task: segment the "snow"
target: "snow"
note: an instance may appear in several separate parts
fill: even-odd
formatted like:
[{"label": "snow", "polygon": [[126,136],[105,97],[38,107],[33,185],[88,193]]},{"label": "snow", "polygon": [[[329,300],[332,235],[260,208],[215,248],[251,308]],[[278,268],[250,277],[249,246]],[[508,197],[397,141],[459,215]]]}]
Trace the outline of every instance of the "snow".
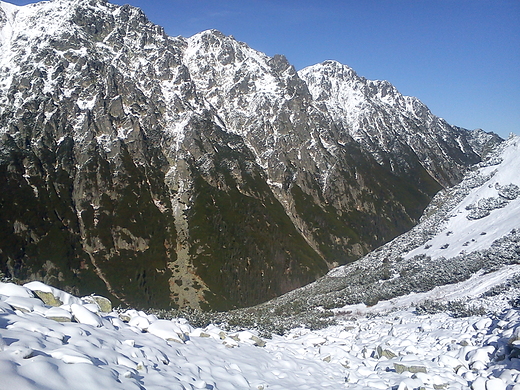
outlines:
[{"label": "snow", "polygon": [[50,293],[60,301],[64,304],[69,305],[75,303],[81,303],[80,299],[70,294],[50,286],[38,281],[33,281],[26,284],[22,287],[33,292],[36,291],[40,291]]},{"label": "snow", "polygon": [[17,12],[21,9],[19,7],[12,4],[0,1],[0,7],[3,11],[7,19],[6,23],[0,31],[0,42],[2,44],[10,39],[13,32],[12,24]]},{"label": "snow", "polygon": [[[423,315],[415,314],[404,297],[400,305],[384,301],[373,307],[372,313],[345,309],[337,314],[338,324],[319,330],[296,328],[283,335],[275,335],[270,339],[261,339],[254,330],[225,331],[214,325],[196,329],[183,319],[159,319],[142,311],[132,310],[96,314],[89,310],[89,299],[81,299],[39,282],[33,282],[32,287],[55,294],[59,299],[79,302],[50,308],[42,302],[32,305],[46,310],[16,310],[8,303],[18,300],[35,300],[28,288],[0,282],[0,374],[4,388],[69,390],[84,389],[267,389],[387,389],[391,388],[508,389],[520,384],[520,364],[517,347],[520,331],[520,311],[508,308],[496,317],[480,316],[453,318],[444,313]],[[490,287],[506,276],[504,271],[480,276],[467,284],[477,288],[483,285]],[[74,322],[58,322],[45,316],[51,311],[57,314],[69,313]],[[457,286],[452,286],[452,293],[456,294]],[[138,322],[147,327],[135,327]],[[431,298],[440,292],[432,292]],[[373,314],[380,309],[380,315]]]},{"label": "snow", "polygon": [[91,110],[94,108],[96,101],[96,96],[94,96],[87,99],[78,99],[77,102],[78,107],[83,110]]},{"label": "snow", "polygon": [[[470,193],[451,210],[447,219],[436,235],[429,240],[424,245],[406,253],[403,257],[408,258],[421,254],[427,254],[433,259],[441,257],[450,258],[463,253],[468,253],[489,248],[494,240],[505,235],[513,229],[520,228],[518,217],[520,213],[520,196],[513,199],[505,199],[501,193],[501,188],[511,185],[520,186],[520,138],[515,136],[505,142],[497,156],[491,157],[491,165],[486,164],[474,171],[472,177],[479,177],[484,179],[481,184],[471,189]],[[468,218],[473,209],[491,201],[502,205],[496,209],[491,208],[485,217],[474,219]],[[471,186],[467,180],[460,185]]]},{"label": "snow", "polygon": [[30,289],[26,287],[21,286],[11,283],[4,283],[0,284],[0,294],[12,297],[19,297],[30,298],[34,297],[34,295]]},{"label": "snow", "polygon": [[[427,292],[421,293],[412,293],[376,303],[375,305],[368,307],[364,304],[348,305],[332,311],[339,313],[351,312],[366,315],[375,315],[379,313],[385,313],[397,310],[401,310],[412,307],[429,300],[442,301],[453,301],[462,300],[466,302],[470,302],[474,300],[480,301],[479,297],[484,293],[495,287],[500,285],[510,277],[514,275],[520,274],[520,265],[513,265],[503,267],[497,271],[485,273],[481,272],[462,282],[439,286]],[[504,301],[497,299],[484,303],[488,309],[493,312],[500,312],[510,306]]]},{"label": "snow", "polygon": [[89,310],[89,309],[82,305],[77,304],[73,304],[69,307],[71,307],[71,312],[77,321],[77,322],[94,326],[98,327],[102,326],[102,322],[99,316]]},{"label": "snow", "polygon": [[[235,41],[233,37],[228,37],[215,30],[207,30],[186,39],[187,46],[184,51],[183,62],[189,70],[192,79],[197,89],[205,98],[213,108],[219,109],[219,116],[222,120],[226,130],[247,136],[243,123],[257,116],[259,112],[267,111],[266,106],[282,104],[281,94],[283,82],[273,71],[269,62],[271,58],[262,53],[250,48],[245,44]],[[204,65],[208,63],[212,64],[210,69]],[[281,77],[292,77],[285,73]],[[247,92],[243,91],[247,84]],[[265,117],[270,117],[266,112]]]},{"label": "snow", "polygon": [[[496,389],[520,387],[519,337],[520,331],[520,313],[495,302],[483,301],[497,316],[478,316],[456,319],[444,314],[416,315],[412,307],[429,299],[478,299],[482,293],[504,282],[510,275],[520,273],[520,265],[512,265],[493,272],[477,274],[464,282],[435,288],[428,293],[410,294],[368,307],[364,305],[347,306],[335,311],[338,324],[319,330],[296,328],[284,335],[262,340],[253,328],[227,332],[215,325],[195,329],[183,319],[166,320],[135,310],[103,312],[91,299],[77,297],[38,281],[21,286],[0,282],[0,375],[2,387],[16,389],[259,389],[306,389],[471,388]],[[216,32],[205,32],[188,39],[182,60],[189,70],[197,88],[214,107],[224,107],[229,116],[221,115],[228,130],[239,132],[243,121],[256,117],[257,110],[273,112],[284,100],[276,97],[291,77],[289,70],[278,78],[270,68],[268,57]],[[499,163],[479,167],[476,174],[487,178],[484,185],[473,188],[468,196],[453,209],[452,215],[428,243],[428,251],[422,246],[406,254],[406,259],[423,252],[435,258],[483,249],[518,225],[519,199],[509,199],[502,207],[489,210],[489,215],[479,219],[468,219],[472,208],[484,199],[500,197],[501,188],[510,184],[520,185],[517,175],[520,167],[518,140],[509,140]],[[26,47],[10,50],[15,38],[24,37],[27,50],[42,46],[36,42],[43,36],[67,30],[67,9],[60,0],[32,6],[18,7],[0,2],[8,20],[0,32],[0,72],[18,73],[14,55],[29,57]],[[330,79],[335,96],[327,101],[339,103],[330,107],[331,113],[342,116],[352,127],[356,139],[363,140],[365,136],[357,126],[362,108],[370,110],[363,88],[387,85],[388,93],[376,97],[387,106],[404,105],[411,115],[419,116],[425,107],[417,100],[400,96],[388,83],[362,80],[349,67],[343,67],[344,79]],[[179,151],[191,116],[180,117],[170,108],[166,115],[172,120],[165,131],[176,141],[174,151]],[[247,141],[261,165],[267,167],[271,154],[285,137],[274,125],[272,147],[258,151]],[[177,99],[182,99],[181,88],[170,80],[159,82],[166,107],[173,107]],[[46,8],[53,17],[40,29],[34,28],[35,7]],[[311,151],[319,141],[333,155],[336,145],[322,135],[313,134],[309,142]],[[81,96],[76,103],[81,110],[92,110],[96,103],[96,95]],[[148,58],[139,55],[126,69],[135,73],[150,62]],[[114,141],[107,133],[96,138],[108,153]],[[210,71],[201,68],[200,56],[215,58],[215,67]],[[58,307],[44,303],[38,292],[52,294]],[[203,48],[203,39],[219,39],[219,45]],[[0,86],[0,97],[11,85],[10,75]],[[224,54],[243,59],[228,62],[217,60]],[[42,91],[51,92],[57,87],[48,79]],[[308,84],[313,96],[323,91],[316,84]],[[240,92],[241,82],[248,82],[249,96]],[[62,95],[71,97],[77,90],[65,87]],[[117,135],[124,140],[129,134],[122,127]],[[98,42],[97,49],[111,51],[110,46]],[[281,188],[280,181],[268,180],[272,187]],[[76,51],[77,56],[87,56],[87,48]],[[80,112],[76,126],[80,126],[85,114]],[[328,171],[324,171],[323,182],[329,181]],[[291,112],[290,121],[297,121],[297,116]],[[145,95],[152,90],[142,87]],[[192,97],[185,104],[197,101]]]}]

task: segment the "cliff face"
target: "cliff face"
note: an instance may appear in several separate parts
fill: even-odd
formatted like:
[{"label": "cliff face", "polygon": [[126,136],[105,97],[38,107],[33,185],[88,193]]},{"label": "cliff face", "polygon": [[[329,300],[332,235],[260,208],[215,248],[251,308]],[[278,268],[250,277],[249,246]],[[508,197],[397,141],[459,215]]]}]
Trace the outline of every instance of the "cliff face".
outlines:
[{"label": "cliff face", "polygon": [[[306,82],[315,102],[324,106],[330,114],[335,122],[341,123],[351,136],[382,165],[387,167],[397,174],[413,173],[422,168],[442,186],[453,186],[461,180],[469,163],[478,163],[483,152],[482,147],[488,148],[500,142],[500,138],[494,134],[470,131],[450,125],[443,119],[436,116],[417,98],[402,95],[388,81],[368,80],[357,75],[353,69],[334,61],[327,61],[308,67],[299,72],[300,77]],[[428,186],[428,182],[421,185]]]},{"label": "cliff face", "polygon": [[[314,280],[334,264],[345,264],[411,227],[435,192],[443,185],[456,182],[465,166],[478,160],[484,142],[465,130],[452,127],[429,113],[413,116],[406,128],[401,105],[380,113],[377,103],[366,112],[358,109],[367,137],[358,137],[352,121],[347,120],[352,111],[320,95],[309,70],[299,75],[282,55],[271,58],[215,31],[206,31],[187,39],[167,37],[161,28],[149,22],[139,9],[96,1],[59,0],[18,7],[0,2],[0,270],[23,280],[36,279],[83,294],[105,291],[121,302],[150,307],[186,306],[221,309],[257,304]],[[385,117],[396,145],[387,148],[388,141],[377,142],[367,129],[380,129],[380,118]],[[436,144],[418,141],[430,122],[443,124],[433,128]],[[374,84],[371,91],[378,96],[384,93],[384,85]],[[323,91],[334,90],[321,83]]]}]

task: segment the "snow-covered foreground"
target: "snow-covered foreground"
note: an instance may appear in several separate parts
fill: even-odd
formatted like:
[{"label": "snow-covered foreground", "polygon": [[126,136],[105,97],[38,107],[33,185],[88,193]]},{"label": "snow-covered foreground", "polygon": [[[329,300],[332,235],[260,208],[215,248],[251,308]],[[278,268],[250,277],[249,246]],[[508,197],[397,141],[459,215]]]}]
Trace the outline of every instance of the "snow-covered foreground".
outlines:
[{"label": "snow-covered foreground", "polygon": [[[225,332],[214,326],[197,330],[181,319],[163,320],[136,310],[101,312],[106,309],[103,299],[91,297],[80,299],[38,282],[31,282],[24,287],[0,282],[0,388],[21,390],[32,389],[72,390],[77,389],[170,389],[376,389],[520,389],[520,340],[520,312],[514,309],[505,310],[499,318],[475,317],[456,319],[443,314],[418,316],[408,309],[376,317],[344,312],[338,324],[321,330],[295,329],[283,336],[261,339],[253,331]],[[42,299],[59,307],[46,305]]]}]

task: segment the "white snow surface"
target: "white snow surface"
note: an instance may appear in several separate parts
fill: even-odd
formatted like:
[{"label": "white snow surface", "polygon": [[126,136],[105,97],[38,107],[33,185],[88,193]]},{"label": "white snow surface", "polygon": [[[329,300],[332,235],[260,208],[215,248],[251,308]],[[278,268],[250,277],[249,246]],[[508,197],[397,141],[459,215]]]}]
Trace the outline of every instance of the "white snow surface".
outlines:
[{"label": "white snow surface", "polygon": [[[504,310],[498,317],[477,316],[457,319],[444,314],[418,315],[404,305],[379,303],[379,308],[385,310],[392,305],[394,310],[378,316],[367,316],[361,310],[338,313],[338,324],[321,330],[297,328],[282,336],[275,335],[270,339],[260,339],[255,331],[245,330],[228,333],[211,324],[203,329],[193,327],[184,319],[164,320],[137,310],[96,314],[88,309],[88,300],[74,299],[78,303],[52,308],[27,295],[28,288],[0,282],[0,388],[21,390],[132,389],[256,389],[438,389],[517,389],[520,385],[520,364],[517,347],[520,331],[520,311],[513,309]],[[58,322],[43,315],[48,310],[72,312],[78,322]],[[22,311],[10,305],[10,299],[33,299],[32,308]],[[489,285],[502,277],[496,273],[490,276],[480,275],[480,282]],[[48,287],[59,296],[67,294],[57,289]]]},{"label": "white snow surface", "polygon": [[338,309],[332,309],[337,313],[355,313],[365,315],[375,315],[415,307],[428,301],[444,302],[455,301],[462,301],[471,306],[476,307],[484,307],[491,312],[498,313],[509,308],[510,306],[509,300],[516,297],[520,292],[518,289],[513,288],[507,292],[489,297],[484,296],[486,292],[498,286],[502,285],[514,275],[520,275],[520,265],[516,264],[514,265],[505,266],[494,272],[486,273],[481,271],[470,278],[461,282],[436,287],[428,292],[418,293],[415,292],[387,300],[381,301],[374,305],[369,307],[364,304],[348,305]]},{"label": "white snow surface", "polygon": [[[520,229],[520,195],[514,199],[506,200],[500,195],[500,188],[512,185],[520,187],[520,137],[512,137],[501,146],[497,154],[490,159],[495,160],[490,164],[484,163],[483,166],[474,171],[472,177],[481,177],[485,179],[481,184],[471,189],[470,193],[459,203],[454,206],[443,225],[438,228],[438,233],[423,245],[403,255],[405,259],[421,254],[426,254],[433,259],[441,257],[450,258],[462,254],[485,249],[490,247],[494,240],[507,234],[513,229]],[[489,215],[478,219],[468,219],[469,212],[487,199],[501,200],[505,203],[501,207],[489,210]]]}]

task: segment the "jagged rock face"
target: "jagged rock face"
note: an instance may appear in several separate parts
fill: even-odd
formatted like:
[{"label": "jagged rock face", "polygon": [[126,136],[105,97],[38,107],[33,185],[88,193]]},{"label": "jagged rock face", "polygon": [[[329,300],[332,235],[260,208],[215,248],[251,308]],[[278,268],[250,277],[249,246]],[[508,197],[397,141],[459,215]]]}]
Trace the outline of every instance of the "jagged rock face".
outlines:
[{"label": "jagged rock face", "polygon": [[[182,115],[191,99],[189,82],[185,83],[178,45],[170,44],[161,29],[149,23],[141,12],[129,7],[117,7],[102,3],[54,2],[9,10],[7,30],[2,45],[4,87],[2,91],[2,201],[3,217],[2,264],[15,276],[26,279],[41,278],[55,284],[74,287],[82,291],[102,287],[123,302],[154,306],[169,306],[174,293],[172,288],[177,238],[171,201],[173,189],[167,184],[166,175],[178,151],[179,134],[173,126],[165,127],[165,117]],[[168,95],[168,88],[179,90],[178,94]],[[40,20],[46,15],[45,26]],[[189,115],[180,119],[188,122]]]},{"label": "jagged rock face", "polygon": [[[215,109],[222,124],[227,130],[241,136],[267,175],[271,187],[290,217],[312,247],[328,262],[344,263],[357,257],[396,229],[404,228],[403,221],[410,221],[419,215],[420,203],[439,188],[438,183],[428,176],[429,185],[419,189],[404,184],[402,178],[392,175],[386,167],[381,167],[365,153],[343,128],[332,120],[327,110],[316,104],[306,85],[283,56],[269,57],[215,31],[207,31],[188,39],[185,61],[197,89]],[[412,202],[403,208],[403,197],[409,197]],[[396,188],[407,193],[396,194]],[[382,205],[382,198],[389,201]]]},{"label": "jagged rock face", "polygon": [[[328,61],[308,67],[299,72],[300,77],[305,80],[315,101],[324,104],[335,121],[342,123],[351,136],[381,164],[387,166],[396,173],[411,172],[416,171],[418,167],[422,167],[443,186],[451,186],[460,181],[468,164],[480,161],[479,149],[473,143],[473,132],[450,125],[444,120],[433,115],[429,109],[416,98],[402,95],[388,81],[368,80],[357,75],[353,69],[334,61]],[[493,145],[500,141],[495,136],[490,136]]]},{"label": "jagged rock face", "polygon": [[[352,135],[351,126],[323,99],[314,96],[312,83],[301,78],[283,56],[268,57],[214,30],[188,38],[170,38],[135,8],[94,1],[55,0],[22,7],[1,3],[0,12],[0,262],[1,270],[19,279],[38,279],[85,295],[94,290],[135,306],[186,306],[225,309],[262,302],[309,282],[326,272],[331,265],[349,262],[412,226],[442,182],[457,179],[448,167],[455,161],[461,168],[479,158],[471,151],[483,143],[474,140],[472,147],[461,141],[462,134],[447,125],[440,136],[445,140],[446,160],[424,165],[412,145],[395,130],[404,152],[369,147]],[[424,125],[418,115],[409,133]],[[374,83],[372,94],[383,94]],[[378,158],[384,153],[389,164]]]}]

